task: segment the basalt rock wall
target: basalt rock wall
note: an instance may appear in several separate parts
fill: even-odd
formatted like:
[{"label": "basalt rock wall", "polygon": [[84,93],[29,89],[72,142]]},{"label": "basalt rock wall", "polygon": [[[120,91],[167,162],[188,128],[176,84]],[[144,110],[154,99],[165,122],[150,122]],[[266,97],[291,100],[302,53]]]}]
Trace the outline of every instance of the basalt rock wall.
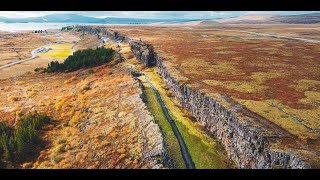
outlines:
[{"label": "basalt rock wall", "polygon": [[129,43],[132,51],[138,60],[148,67],[157,66],[160,68],[161,75],[180,104],[196,118],[200,123],[223,143],[230,157],[235,161],[239,168],[261,168],[265,169],[274,168],[296,168],[300,169],[311,168],[310,164],[294,149],[289,149],[283,150],[271,148],[271,141],[275,139],[279,136],[275,131],[271,133],[262,127],[254,124],[252,119],[240,118],[238,113],[223,106],[221,102],[213,97],[194,89],[186,84],[179,83],[170,73],[159,53],[155,51],[153,46],[140,40],[133,40],[121,33],[105,30],[105,34],[114,40],[122,40]]}]

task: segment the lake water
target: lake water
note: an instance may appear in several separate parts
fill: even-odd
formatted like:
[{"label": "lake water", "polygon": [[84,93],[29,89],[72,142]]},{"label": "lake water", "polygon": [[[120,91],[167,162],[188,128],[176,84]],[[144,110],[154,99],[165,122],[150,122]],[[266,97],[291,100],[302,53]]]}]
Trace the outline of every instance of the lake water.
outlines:
[{"label": "lake water", "polygon": [[[61,29],[62,27],[74,25],[84,25],[86,24],[72,23],[6,23],[0,22],[0,31],[7,31],[12,32],[24,30],[40,30],[57,29]],[[91,25],[93,25],[92,23]]]}]

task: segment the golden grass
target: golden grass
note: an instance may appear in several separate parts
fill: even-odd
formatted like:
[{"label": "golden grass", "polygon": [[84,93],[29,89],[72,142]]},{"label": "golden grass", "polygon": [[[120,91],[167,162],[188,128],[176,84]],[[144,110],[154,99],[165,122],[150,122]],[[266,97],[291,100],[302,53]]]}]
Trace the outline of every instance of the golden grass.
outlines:
[{"label": "golden grass", "polygon": [[68,104],[68,98],[63,98],[59,100],[54,106],[55,110],[59,110]]},{"label": "golden grass", "polygon": [[320,86],[320,81],[317,80],[303,79],[301,80],[300,80],[295,84],[291,85],[291,87],[296,89],[300,91],[306,91],[310,89],[311,88],[318,86]]},{"label": "golden grass", "polygon": [[242,92],[247,93],[253,93],[261,91],[267,88],[265,87],[267,86],[260,85],[255,82],[249,81],[240,82],[238,81],[226,81],[226,82],[214,80],[203,80],[206,84],[216,86],[220,86],[225,88]]},{"label": "golden grass", "polygon": [[41,56],[40,53],[39,54],[40,56],[55,58],[66,58],[73,53],[72,52],[71,50],[50,50],[49,52],[45,53],[41,53]]},{"label": "golden grass", "polygon": [[306,97],[307,98],[300,99],[299,102],[305,104],[313,105],[315,106],[319,106],[320,104],[320,92],[312,91],[305,91],[305,93],[304,93]]},{"label": "golden grass", "polygon": [[[302,139],[309,138],[317,138],[320,136],[317,134],[309,131],[306,127],[300,123],[296,122],[293,118],[288,115],[289,114],[302,119],[308,119],[307,124],[309,127],[316,128],[320,126],[320,123],[316,120],[320,118],[320,107],[313,109],[309,110],[301,109],[296,109],[285,106],[278,101],[274,100],[257,101],[251,100],[244,100],[233,97],[239,103],[244,105],[248,108],[254,112],[259,114],[283,128],[287,130],[292,134],[297,136]],[[276,105],[277,107],[272,106],[272,104]],[[280,110],[279,108],[284,109]]]},{"label": "golden grass", "polygon": [[71,49],[73,45],[73,44],[66,43],[64,44],[51,44],[47,46],[50,48],[59,50],[60,49]]},{"label": "golden grass", "polygon": [[46,47],[51,48],[53,49],[48,52],[44,53],[39,53],[39,56],[54,58],[66,58],[70,55],[72,54],[72,48],[73,44],[51,44]]},{"label": "golden grass", "polygon": [[243,74],[243,72],[236,67],[235,64],[235,63],[228,61],[217,61],[213,64],[210,62],[205,61],[200,58],[189,58],[191,59],[187,59],[181,63],[181,66],[184,70],[185,68],[185,73],[190,74],[188,73],[194,74],[198,74],[199,72],[203,73],[207,73],[207,74],[211,73],[223,75],[238,74]]},{"label": "golden grass", "polygon": [[266,81],[273,78],[279,77],[283,77],[287,74],[286,73],[280,72],[269,72],[271,73],[263,72],[254,72],[250,75],[251,80],[245,81],[223,81],[207,79],[208,80],[203,80],[203,82],[211,86],[219,86],[224,88],[241,92],[246,93],[257,93],[262,92],[268,88],[268,86],[262,84]]},{"label": "golden grass", "polygon": [[253,72],[250,77],[257,83],[260,84],[264,83],[265,81],[273,78],[281,77],[285,77],[288,73],[276,71],[273,71],[269,72]]},{"label": "golden grass", "polygon": [[16,85],[21,85],[25,84],[25,81],[16,81]]},{"label": "golden grass", "polygon": [[36,91],[32,90],[33,91],[28,91],[27,94],[28,99],[29,98],[34,96],[35,94],[36,96]]},{"label": "golden grass", "polygon": [[86,116],[87,116],[87,113],[83,113],[79,111],[76,111],[70,120],[69,123],[70,126],[74,126],[75,125],[82,119]]},{"label": "golden grass", "polygon": [[19,101],[21,98],[20,96],[9,96],[7,99],[8,101],[13,102]]}]

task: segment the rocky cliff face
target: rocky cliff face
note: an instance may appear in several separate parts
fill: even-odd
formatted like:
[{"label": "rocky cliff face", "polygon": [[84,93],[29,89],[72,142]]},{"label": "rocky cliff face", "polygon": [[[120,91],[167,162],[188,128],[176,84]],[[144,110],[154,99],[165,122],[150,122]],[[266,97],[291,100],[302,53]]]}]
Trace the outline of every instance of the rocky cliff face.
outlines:
[{"label": "rocky cliff face", "polygon": [[[303,158],[293,151],[284,152],[270,149],[269,138],[263,135],[267,131],[262,128],[256,127],[249,121],[238,119],[238,114],[229,110],[223,106],[216,100],[212,97],[198,91],[193,90],[190,86],[180,84],[171,76],[162,60],[160,55],[154,52],[152,46],[139,41],[129,41],[132,51],[141,62],[147,66],[156,65],[160,67],[161,74],[178,101],[185,109],[192,113],[195,118],[224,144],[228,153],[233,160],[237,163],[240,168],[311,168],[310,166]],[[271,136],[277,136],[277,134],[272,134]]]},{"label": "rocky cliff face", "polygon": [[155,60],[156,54],[153,47],[153,46],[142,41],[138,41],[132,40],[128,37],[125,35],[118,32],[109,30],[102,28],[97,27],[95,28],[87,26],[78,26],[76,31],[80,31],[95,35],[98,35],[100,31],[101,32],[103,36],[104,35],[108,36],[110,39],[115,40],[120,40],[129,43],[133,53],[146,67],[151,67],[156,65],[156,58]]},{"label": "rocky cliff face", "polygon": [[246,118],[240,118],[240,114],[223,106],[221,102],[213,97],[208,95],[207,94],[193,89],[189,86],[185,84],[180,84],[169,72],[159,53],[155,52],[153,46],[142,41],[133,40],[122,34],[106,30],[106,34],[113,39],[119,39],[127,41],[130,45],[132,51],[138,60],[148,67],[156,65],[159,66],[162,76],[168,85],[178,102],[187,110],[205,127],[223,143],[230,157],[237,163],[240,168],[311,168],[310,164],[294,150],[279,150],[271,148],[272,142],[280,136],[275,132],[268,131],[264,127],[258,126],[254,123],[254,119]]},{"label": "rocky cliff face", "polygon": [[130,39],[129,43],[132,51],[137,58],[138,59],[147,67],[151,67],[156,65],[156,58],[153,46],[145,43],[141,41],[131,41]]},{"label": "rocky cliff face", "polygon": [[268,137],[276,137],[278,135],[269,133],[267,137],[263,135],[267,131],[262,128],[255,127],[252,122],[245,120],[241,120],[238,118],[238,114],[229,110],[223,106],[216,100],[212,97],[198,91],[196,91],[187,85],[180,85],[170,74],[167,70],[163,62],[159,60],[159,66],[163,77],[178,101],[185,109],[192,113],[196,119],[223,143],[230,157],[237,163],[240,168],[310,168],[310,165],[305,162],[299,155],[293,152],[285,152],[273,150],[270,147]]}]

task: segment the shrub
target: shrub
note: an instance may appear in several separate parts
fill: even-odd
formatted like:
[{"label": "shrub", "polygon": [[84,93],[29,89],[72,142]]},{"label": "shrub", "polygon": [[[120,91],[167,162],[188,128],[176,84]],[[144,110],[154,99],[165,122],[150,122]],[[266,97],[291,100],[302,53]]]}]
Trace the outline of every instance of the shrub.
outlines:
[{"label": "shrub", "polygon": [[121,154],[125,153],[127,151],[123,148],[119,148],[118,150],[117,148],[117,152]]},{"label": "shrub", "polygon": [[89,84],[85,84],[80,87],[81,91],[84,91],[82,92],[90,90],[90,85]]},{"label": "shrub", "polygon": [[45,68],[35,68],[35,70],[33,71],[38,72],[44,72],[45,70]]},{"label": "shrub", "polygon": [[68,31],[73,29],[73,26],[65,26],[67,27],[63,27],[62,26],[61,31]]},{"label": "shrub", "polygon": [[63,63],[59,63],[58,61],[52,61],[44,71],[45,72],[66,72],[64,71],[70,72],[75,71],[82,68],[89,68],[93,67],[98,66],[111,61],[115,52],[116,51],[111,48],[106,49],[105,47],[99,47],[101,48],[93,49],[79,50],[77,51],[72,55],[67,58]]},{"label": "shrub", "polygon": [[65,144],[66,142],[66,140],[64,139],[59,139],[57,142],[57,144]]},{"label": "shrub", "polygon": [[43,113],[40,113],[36,112],[34,113],[30,113],[25,116],[18,121],[18,128],[16,129],[23,128],[32,127],[32,129],[38,130],[45,124],[49,122],[49,119],[47,115]]},{"label": "shrub", "polygon": [[20,158],[19,159],[23,160],[27,158],[27,156],[31,154],[37,144],[39,140],[38,133],[37,135],[37,130],[41,129],[43,125],[49,121],[49,119],[47,115],[42,113],[40,113],[34,112],[36,113],[29,114],[19,120],[18,123],[17,129],[15,130],[14,137],[16,144],[16,150],[17,154]]},{"label": "shrub", "polygon": [[142,73],[138,71],[132,71],[131,74],[133,77],[138,77],[142,75]]},{"label": "shrub", "polygon": [[57,111],[61,109],[63,107],[67,105],[68,105],[68,99],[66,98],[64,98],[60,100],[54,105],[55,110],[57,110]]},{"label": "shrub", "polygon": [[6,122],[0,122],[0,152],[2,157],[3,155],[4,160],[9,161],[7,160],[11,160],[12,156],[12,141],[11,139],[13,130],[9,126]]},{"label": "shrub", "polygon": [[82,115],[77,112],[74,116],[73,115],[69,122],[69,125],[72,126],[73,126],[79,122],[82,117]]},{"label": "shrub", "polygon": [[25,84],[25,81],[16,81],[15,85],[16,84],[17,85],[21,85]]},{"label": "shrub", "polygon": [[36,94],[36,93],[33,89],[32,91],[28,91],[27,93],[27,97],[30,98]]},{"label": "shrub", "polygon": [[88,72],[88,74],[94,74],[96,72],[94,70],[90,69]]},{"label": "shrub", "polygon": [[21,98],[17,96],[9,96],[8,99],[8,101],[12,102],[19,101]]},{"label": "shrub", "polygon": [[37,130],[41,129],[42,126],[50,120],[46,114],[40,113],[34,112],[36,113],[30,113],[25,116],[19,120],[18,119],[17,127],[14,131],[7,123],[1,122],[0,125],[0,150],[1,160],[9,161],[13,162],[13,155],[15,156],[17,161],[25,161],[28,156],[32,154],[39,141]]}]

